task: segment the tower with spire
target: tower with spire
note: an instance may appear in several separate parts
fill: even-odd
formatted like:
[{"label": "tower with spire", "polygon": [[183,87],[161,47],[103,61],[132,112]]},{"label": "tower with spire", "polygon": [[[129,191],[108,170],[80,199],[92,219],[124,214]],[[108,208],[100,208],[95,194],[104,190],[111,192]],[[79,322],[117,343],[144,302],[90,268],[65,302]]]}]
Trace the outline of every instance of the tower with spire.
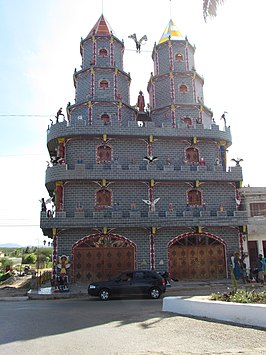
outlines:
[{"label": "tower with spire", "polygon": [[70,259],[70,266],[67,270],[69,280],[78,284],[105,279],[122,271],[137,269],[150,269],[162,272],[168,270],[173,279],[221,279],[229,276],[230,257],[236,249],[241,251],[243,244],[242,234],[246,223],[245,213],[240,210],[239,190],[242,180],[242,171],[239,165],[228,168],[226,155],[231,142],[231,132],[227,126],[222,130],[214,123],[212,111],[204,104],[203,91],[203,78],[196,72],[194,60],[195,49],[170,20],[159,42],[154,46],[152,54],[154,70],[148,83],[149,111],[144,108],[145,102],[139,97],[140,103],[138,108],[130,105],[130,74],[124,71],[123,63],[124,43],[115,35],[103,14],[86,37],[79,42],[82,61],[81,69],[74,71],[75,102],[66,106],[67,119],[59,120],[48,128],[47,143],[51,161],[46,171],[46,187],[54,203],[54,210],[41,209],[41,226],[43,233],[53,239],[53,278],[61,271],[58,267],[59,258],[65,255]]}]

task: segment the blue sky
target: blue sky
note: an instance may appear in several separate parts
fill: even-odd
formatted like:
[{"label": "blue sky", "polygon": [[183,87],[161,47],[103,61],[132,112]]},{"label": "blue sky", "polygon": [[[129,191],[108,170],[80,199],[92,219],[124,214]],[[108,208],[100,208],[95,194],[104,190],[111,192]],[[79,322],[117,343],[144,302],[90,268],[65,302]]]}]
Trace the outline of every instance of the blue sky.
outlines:
[{"label": "blue sky", "polygon": [[[0,244],[10,242],[25,245],[41,243],[44,238],[39,227],[40,198],[49,198],[44,185],[47,155],[46,146],[46,129],[49,123],[49,116],[55,115],[59,107],[65,108],[68,102],[74,102],[74,90],[72,76],[75,68],[79,68],[81,61],[79,50],[80,38],[87,35],[102,13],[102,1],[82,0],[0,0],[0,120],[1,124],[0,139],[0,160],[1,164],[0,191],[2,199],[0,207]],[[240,157],[244,159],[243,165],[244,185],[265,186],[264,171],[259,158],[264,149],[265,115],[264,111],[266,74],[264,69],[265,65],[265,19],[266,5],[264,0],[256,0],[256,11],[247,0],[228,0],[218,11],[218,17],[205,23],[202,16],[202,0],[171,0],[171,17],[183,35],[187,35],[190,42],[196,45],[195,59],[197,72],[205,78],[204,90],[205,104],[213,110],[216,121],[223,126],[220,117],[224,110],[228,112],[227,120],[232,132],[233,144],[229,151],[229,165],[235,165],[230,161],[230,157]],[[118,38],[124,39],[126,48],[124,59],[124,69],[131,73],[131,104],[135,105],[139,89],[143,91],[148,102],[146,88],[150,73],[153,69],[151,54],[154,42],[158,42],[170,18],[169,0],[149,0],[143,1],[103,0],[103,12]],[[147,34],[148,40],[141,54],[136,54],[133,41],[127,36],[135,32],[138,37]]]}]

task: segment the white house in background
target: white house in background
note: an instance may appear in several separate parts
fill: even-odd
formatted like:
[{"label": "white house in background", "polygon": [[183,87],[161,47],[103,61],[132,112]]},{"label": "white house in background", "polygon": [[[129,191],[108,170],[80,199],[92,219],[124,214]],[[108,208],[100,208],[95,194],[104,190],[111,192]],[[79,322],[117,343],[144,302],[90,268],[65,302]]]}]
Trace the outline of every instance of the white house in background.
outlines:
[{"label": "white house in background", "polygon": [[248,255],[245,261],[247,265],[247,268],[256,268],[256,261],[258,254],[262,254],[266,258],[266,187],[245,187],[241,189],[242,202],[241,200],[241,209],[246,210],[248,214],[247,236],[243,232],[243,249]]}]

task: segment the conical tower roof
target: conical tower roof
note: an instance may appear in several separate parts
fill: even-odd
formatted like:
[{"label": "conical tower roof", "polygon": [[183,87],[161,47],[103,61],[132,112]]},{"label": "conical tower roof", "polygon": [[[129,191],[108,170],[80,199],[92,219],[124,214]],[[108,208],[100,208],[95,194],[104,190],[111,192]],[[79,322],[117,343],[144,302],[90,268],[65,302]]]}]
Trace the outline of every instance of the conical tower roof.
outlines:
[{"label": "conical tower roof", "polygon": [[162,36],[158,44],[160,44],[169,40],[169,35],[171,40],[180,40],[184,39],[181,33],[176,26],[172,20],[171,18],[170,20],[164,31]]},{"label": "conical tower roof", "polygon": [[92,36],[93,35],[110,35],[114,32],[113,31],[107,20],[104,18],[103,14],[102,14],[88,35],[88,37]]}]

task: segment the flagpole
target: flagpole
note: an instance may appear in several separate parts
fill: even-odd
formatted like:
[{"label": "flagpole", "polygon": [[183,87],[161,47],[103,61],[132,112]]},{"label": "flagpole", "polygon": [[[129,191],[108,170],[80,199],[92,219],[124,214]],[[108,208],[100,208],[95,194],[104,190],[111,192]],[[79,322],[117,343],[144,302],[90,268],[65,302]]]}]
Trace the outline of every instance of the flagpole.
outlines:
[{"label": "flagpole", "polygon": [[171,8],[171,0],[169,0],[169,5],[170,15],[170,19],[172,19]]}]

